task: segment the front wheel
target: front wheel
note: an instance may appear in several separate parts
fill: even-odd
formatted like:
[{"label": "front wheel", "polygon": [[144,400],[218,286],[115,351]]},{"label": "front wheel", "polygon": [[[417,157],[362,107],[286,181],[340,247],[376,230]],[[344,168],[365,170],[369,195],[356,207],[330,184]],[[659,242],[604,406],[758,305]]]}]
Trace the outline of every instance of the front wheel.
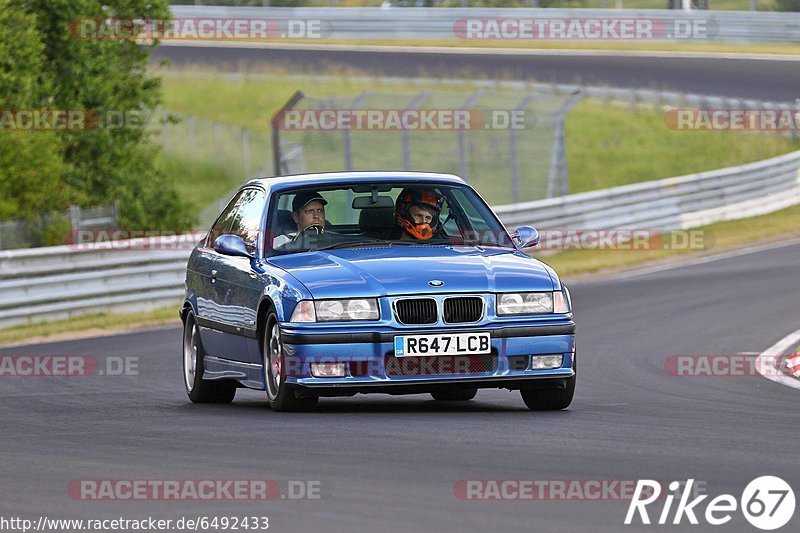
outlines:
[{"label": "front wheel", "polygon": [[184,383],[189,399],[194,403],[231,403],[236,395],[236,385],[227,381],[211,381],[202,379],[204,372],[204,352],[194,316],[189,312],[184,323],[183,348],[183,363]]},{"label": "front wheel", "polygon": [[574,394],[576,377],[574,376],[565,380],[566,384],[545,384],[530,388],[520,390],[521,395],[524,402],[527,407],[532,410],[561,410],[566,408],[571,404]]},{"label": "front wheel", "polygon": [[477,394],[477,388],[470,388],[468,389],[460,389],[444,391],[439,391],[431,393],[434,400],[439,401],[453,402],[458,401],[468,401],[473,399]]},{"label": "front wheel", "polygon": [[275,314],[271,312],[267,319],[263,343],[264,367],[264,380],[269,403],[273,411],[300,411],[312,409],[318,404],[318,397],[314,396],[297,398],[293,387],[286,383],[286,364],[279,323]]}]

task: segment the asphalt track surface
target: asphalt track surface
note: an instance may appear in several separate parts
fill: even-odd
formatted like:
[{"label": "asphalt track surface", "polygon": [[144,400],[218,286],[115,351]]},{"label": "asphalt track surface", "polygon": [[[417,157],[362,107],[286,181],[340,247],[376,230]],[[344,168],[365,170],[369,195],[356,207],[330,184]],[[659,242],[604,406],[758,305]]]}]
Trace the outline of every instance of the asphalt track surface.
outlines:
[{"label": "asphalt track surface", "polygon": [[577,54],[559,53],[530,55],[486,53],[410,53],[405,51],[385,52],[371,51],[240,47],[230,46],[204,47],[170,44],[154,49],[153,60],[167,59],[175,66],[211,66],[228,69],[262,69],[277,65],[290,71],[307,72],[330,71],[345,68],[376,75],[522,79],[548,82],[670,90],[719,96],[793,102],[800,97],[800,63],[797,59],[773,60],[751,58],[634,56],[623,54]]},{"label": "asphalt track surface", "polygon": [[[798,391],[758,377],[678,377],[665,372],[665,360],[672,354],[732,354],[762,351],[797,328],[800,243],[637,276],[573,284],[579,366],[578,384],[573,407],[563,412],[537,413],[526,410],[517,392],[485,390],[467,404],[437,404],[425,395],[398,397],[375,395],[322,400],[317,413],[272,413],[260,391],[240,391],[230,406],[189,404],[182,386],[180,327],[106,337],[3,349],[0,355],[61,354],[139,358],[139,375],[60,378],[0,378],[1,489],[0,516],[67,518],[163,518],[267,515],[274,532],[456,532],[707,530],[709,526],[697,526],[623,527],[626,501],[462,501],[453,496],[454,482],[469,479],[603,480],[701,480],[710,495],[729,493],[738,498],[748,481],[763,475],[779,475],[798,491],[800,484],[797,438],[800,421]],[[71,499],[66,492],[70,480],[89,479],[212,479],[320,480],[322,499],[297,501],[235,502],[160,501],[96,502]],[[755,531],[738,511],[721,531]],[[799,511],[783,530],[797,530]],[[656,520],[661,505],[650,514]]]}]

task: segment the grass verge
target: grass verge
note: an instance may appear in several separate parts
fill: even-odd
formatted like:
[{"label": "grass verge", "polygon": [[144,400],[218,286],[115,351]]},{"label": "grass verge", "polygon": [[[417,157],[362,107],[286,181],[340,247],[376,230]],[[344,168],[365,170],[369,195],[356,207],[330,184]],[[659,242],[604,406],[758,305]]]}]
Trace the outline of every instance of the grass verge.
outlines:
[{"label": "grass verge", "polygon": [[70,319],[41,323],[24,325],[0,330],[0,345],[11,345],[23,342],[47,342],[75,336],[79,333],[88,336],[99,336],[105,334],[139,328],[172,324],[180,324],[177,305],[143,312],[131,313],[103,313],[83,315]]},{"label": "grass verge", "polygon": [[157,165],[169,176],[174,177],[176,189],[181,198],[188,200],[193,206],[195,213],[213,203],[239,185],[243,180],[242,175],[225,166],[218,166],[212,162],[194,159],[174,154],[166,155],[161,154],[157,161]]},{"label": "grass verge", "polygon": [[610,106],[594,100],[583,100],[568,114],[565,125],[570,192],[575,193],[723,168],[758,161],[800,149],[800,142],[782,136],[728,131],[672,130],[666,126],[663,113],[648,109],[632,109]]},{"label": "grass verge", "polygon": [[[704,246],[695,249],[665,247],[660,239],[652,241],[653,249],[641,250],[570,250],[540,258],[550,265],[562,276],[566,277],[638,266],[647,263],[673,258],[720,252],[726,250],[766,242],[800,237],[800,204],[774,213],[732,221],[721,222],[691,230],[702,237]],[[538,257],[534,248],[531,256]]]}]

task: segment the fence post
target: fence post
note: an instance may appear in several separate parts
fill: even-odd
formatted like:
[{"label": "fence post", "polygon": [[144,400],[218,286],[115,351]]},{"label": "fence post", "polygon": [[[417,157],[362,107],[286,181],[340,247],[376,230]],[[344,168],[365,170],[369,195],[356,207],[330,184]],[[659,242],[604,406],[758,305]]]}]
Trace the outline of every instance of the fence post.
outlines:
[{"label": "fence post", "polygon": [[242,138],[242,149],[243,169],[245,177],[248,178],[250,177],[250,147],[249,132],[246,128],[242,128],[241,132]]},{"label": "fence post", "polygon": [[169,126],[170,124],[168,120],[163,123],[162,134],[162,143],[164,152],[168,154],[169,138]]},{"label": "fence post", "polygon": [[212,133],[215,155],[215,162],[217,166],[221,166],[221,158],[220,125],[218,122],[214,122],[212,128]]},{"label": "fence post", "polygon": [[[468,179],[467,175],[468,171],[467,164],[467,152],[465,132],[462,128],[457,131],[457,138],[459,150],[459,159],[460,177],[466,180]],[[485,90],[480,90],[470,95],[464,103],[462,109],[469,111],[474,106],[485,93]]]},{"label": "fence post", "polygon": [[73,234],[80,230],[80,216],[81,210],[80,206],[76,205],[71,205],[69,210],[71,227]]},{"label": "fence post", "polygon": [[271,119],[272,146],[273,156],[273,169],[275,176],[279,176],[283,174],[280,143],[280,122],[287,111],[292,109],[305,95],[300,91],[296,91],[278,112],[273,115]]},{"label": "fence post", "polygon": [[[411,167],[410,133],[408,129],[403,128],[402,131],[403,166],[404,170],[410,170]],[[413,98],[406,108],[408,110],[416,110],[422,103],[429,96],[430,92],[420,92]]]},{"label": "fence post", "polygon": [[564,124],[565,116],[569,111],[582,97],[580,91],[575,91],[565,103],[561,107],[556,114],[554,119],[555,127],[555,131],[548,182],[547,198],[554,197],[557,183],[558,181],[559,195],[566,195],[569,189],[564,132]]},{"label": "fence post", "polygon": [[[344,170],[350,171],[353,170],[352,150],[351,129],[347,126],[343,131],[343,146]],[[350,111],[359,109],[372,92],[368,90],[363,92],[352,101]]]},{"label": "fence post", "polygon": [[[517,146],[517,133],[515,128],[511,122],[513,122],[513,115],[509,125],[509,153],[511,161],[511,183],[512,203],[518,203],[521,201],[519,160]],[[514,109],[514,113],[525,110],[530,102],[534,99],[534,94],[527,94]]]},{"label": "fence post", "polygon": [[195,151],[195,117],[190,115],[187,119],[188,138],[189,146],[190,155],[194,155]]}]

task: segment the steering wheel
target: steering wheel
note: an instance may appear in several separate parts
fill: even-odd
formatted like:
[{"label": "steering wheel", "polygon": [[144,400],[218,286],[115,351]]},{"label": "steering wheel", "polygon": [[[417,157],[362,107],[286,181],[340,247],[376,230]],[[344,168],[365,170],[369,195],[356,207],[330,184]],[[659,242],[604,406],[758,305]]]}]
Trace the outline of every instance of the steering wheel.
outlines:
[{"label": "steering wheel", "polygon": [[325,229],[324,225],[317,224],[313,224],[308,226],[302,230],[294,237],[293,241],[297,240],[307,233],[312,233],[320,235],[325,233]]}]

